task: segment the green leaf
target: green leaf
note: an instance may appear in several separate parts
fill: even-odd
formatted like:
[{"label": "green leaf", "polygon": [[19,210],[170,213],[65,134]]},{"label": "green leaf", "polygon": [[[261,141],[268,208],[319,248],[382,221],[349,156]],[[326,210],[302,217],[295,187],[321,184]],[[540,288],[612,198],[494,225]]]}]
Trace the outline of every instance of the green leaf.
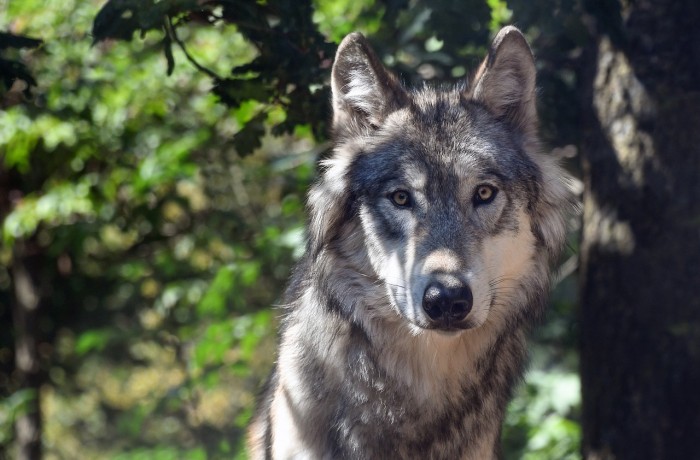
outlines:
[{"label": "green leaf", "polygon": [[37,394],[35,390],[31,389],[23,389],[15,392],[0,401],[0,445],[7,445],[13,439],[15,421],[26,413],[29,408],[30,403],[35,400]]},{"label": "green leaf", "polygon": [[227,300],[232,291],[234,285],[236,274],[236,270],[234,265],[227,265],[220,268],[211,283],[203,297],[197,306],[197,310],[200,315],[208,315],[221,316],[226,312]]},{"label": "green leaf", "polygon": [[33,234],[41,223],[49,223],[53,225],[58,225],[70,223],[79,215],[92,215],[96,212],[91,196],[91,189],[94,183],[95,177],[91,175],[87,175],[76,183],[60,183],[52,187],[41,196],[26,196],[4,220],[2,230],[4,242],[10,243],[18,238]]},{"label": "green leaf", "polygon": [[262,145],[262,137],[265,133],[265,126],[264,122],[266,118],[266,114],[261,112],[246,123],[244,127],[234,136],[233,143],[239,156],[246,156],[252,153]]},{"label": "green leaf", "polygon": [[509,9],[506,0],[487,0],[487,4],[491,10],[491,19],[489,27],[492,33],[496,32],[504,25],[510,23],[513,13],[513,11]]},{"label": "green leaf", "polygon": [[231,107],[237,107],[247,100],[253,100],[263,102],[268,102],[272,95],[271,91],[265,86],[264,82],[257,79],[227,78],[229,79],[217,79],[211,91],[220,98],[221,102]]},{"label": "green leaf", "polygon": [[92,351],[100,351],[104,349],[114,334],[110,329],[101,329],[99,330],[89,330],[80,335],[75,344],[75,348],[74,349],[75,353],[82,356]]},{"label": "green leaf", "polygon": [[226,320],[210,324],[206,329],[201,339],[196,344],[194,348],[194,362],[195,366],[201,369],[209,365],[220,365],[225,354],[232,348],[234,340],[234,336],[232,332],[233,325],[231,319]]}]

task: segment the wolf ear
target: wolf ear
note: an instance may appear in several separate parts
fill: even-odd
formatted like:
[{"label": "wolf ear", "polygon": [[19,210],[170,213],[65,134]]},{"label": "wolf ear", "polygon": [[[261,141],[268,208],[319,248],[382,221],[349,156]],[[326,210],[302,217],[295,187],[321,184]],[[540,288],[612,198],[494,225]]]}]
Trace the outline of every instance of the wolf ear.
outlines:
[{"label": "wolf ear", "polygon": [[514,128],[520,131],[525,137],[526,142],[535,139],[537,128],[536,95],[535,87],[536,73],[534,57],[526,40],[520,31],[512,26],[506,26],[499,31],[490,48],[488,55],[477,71],[471,91],[471,98],[484,104],[489,111],[497,117],[505,120]]},{"label": "wolf ear", "polygon": [[338,48],[332,71],[331,81],[333,108],[333,128],[336,134],[363,132],[380,126],[386,116],[404,104],[407,98],[406,94],[394,75],[387,71],[362,34],[355,32],[345,37]]}]

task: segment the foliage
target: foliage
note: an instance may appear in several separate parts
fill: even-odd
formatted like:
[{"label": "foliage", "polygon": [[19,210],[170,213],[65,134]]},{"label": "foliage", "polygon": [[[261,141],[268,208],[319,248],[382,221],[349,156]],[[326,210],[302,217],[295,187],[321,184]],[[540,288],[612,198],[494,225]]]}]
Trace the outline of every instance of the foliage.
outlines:
[{"label": "foliage", "polygon": [[[30,85],[36,85],[36,82],[24,63],[20,60],[12,57],[1,57],[11,52],[16,55],[18,50],[26,48],[35,48],[41,45],[41,40],[5,32],[0,32],[0,75],[2,78],[2,86],[0,86],[0,95],[4,95],[13,90],[17,92],[21,91],[26,96],[30,96]],[[24,88],[13,87],[13,84],[18,80],[25,82]]]},{"label": "foliage", "polygon": [[510,406],[504,434],[505,449],[510,458],[517,458],[531,460],[546,458],[566,460],[578,458],[578,453],[580,446],[580,429],[578,423],[570,417],[580,403],[580,386],[578,376],[574,373],[558,373],[551,371],[546,372],[540,371],[531,372],[527,380]]},{"label": "foliage", "polygon": [[[326,83],[336,42],[347,32],[358,29],[369,35],[383,59],[405,78],[460,79],[482,59],[490,34],[522,7],[501,1],[316,0],[312,2],[267,1],[121,0],[50,3],[28,0],[6,4],[0,27],[17,36],[41,37],[43,45],[33,52],[10,56],[24,73],[6,74],[36,85],[36,89],[0,114],[0,320],[12,321],[12,269],[18,257],[16,241],[33,241],[44,264],[39,295],[51,302],[43,314],[39,351],[46,378],[39,395],[45,422],[43,442],[47,458],[225,458],[241,456],[242,431],[250,415],[255,391],[275,356],[276,303],[292,264],[303,252],[303,196],[315,173],[315,161],[326,149],[328,94]],[[571,357],[572,286],[568,280],[559,288],[554,307],[558,316],[538,334],[535,367],[549,372],[532,372],[509,411],[505,442],[507,458],[570,458],[577,448],[575,358]],[[14,334],[0,334],[0,457],[13,455],[11,424],[31,396],[13,372]],[[563,111],[547,113],[548,137],[556,146],[576,141],[556,120]],[[549,74],[544,94],[570,93],[572,84],[545,59]]]},{"label": "foliage", "polygon": [[0,402],[0,445],[6,445],[11,441],[12,437],[13,426],[19,414],[26,412],[28,403],[36,398],[36,394],[30,390],[19,390],[14,393]]},{"label": "foliage", "polygon": [[[239,161],[231,137],[241,130],[256,105],[250,102],[229,110],[208,92],[207,77],[188,65],[176,66],[170,78],[162,78],[165,69],[154,49],[160,41],[151,36],[132,44],[113,42],[92,46],[87,33],[97,10],[95,4],[65,2],[48,9],[42,1],[11,5],[10,15],[30,33],[43,33],[46,44],[31,66],[41,93],[35,104],[16,106],[0,114],[3,172],[15,197],[9,212],[2,216],[2,259],[11,264],[15,239],[37,239],[51,270],[44,281],[52,301],[43,338],[50,389],[42,397],[46,425],[44,442],[48,457],[109,456],[116,452],[160,452],[165,445],[184,451],[203,447],[209,456],[233,450],[251,406],[253,391],[273,355],[271,306],[286,273],[299,239],[284,237],[301,227],[302,194],[314,170],[309,133],[300,128],[298,137],[267,141],[267,155]],[[232,27],[203,28],[195,25],[187,30],[190,42],[205,47],[221,42],[224,31],[235,46],[214,55],[227,68],[249,63],[256,53]],[[18,387],[9,371],[2,391],[9,395]],[[254,283],[257,292],[244,296]],[[60,23],[71,17],[69,28]],[[3,284],[4,297],[11,286]]]},{"label": "foliage", "polygon": [[[264,2],[242,2],[230,0],[216,0],[204,2],[176,0],[152,2],[109,0],[96,15],[92,32],[95,42],[111,38],[130,40],[137,30],[142,36],[154,29],[162,33],[162,45],[168,65],[168,74],[172,73],[175,63],[172,46],[176,44],[193,64],[213,79],[213,91],[226,105],[238,107],[245,101],[258,101],[257,113],[245,123],[234,140],[239,154],[248,154],[260,146],[260,139],[265,132],[263,123],[266,113],[277,106],[284,107],[284,116],[274,122],[272,129],[273,134],[292,134],[297,125],[304,125],[310,120],[319,121],[311,126],[316,138],[323,138],[328,127],[322,121],[328,118],[327,108],[328,92],[322,84],[335,50],[316,29],[312,21],[311,6],[309,2],[268,1]],[[187,51],[178,33],[179,29],[198,22],[214,26],[220,23],[235,25],[236,29],[255,48],[256,56],[252,61],[235,66],[229,77],[223,77],[198,63]]]},{"label": "foliage", "polygon": [[[578,357],[574,350],[577,332],[574,328],[575,320],[572,308],[576,300],[577,287],[573,278],[567,277],[555,287],[547,321],[537,331],[531,342],[531,366],[523,384],[519,387],[509,407],[504,426],[503,441],[506,458],[534,460],[539,459],[579,459],[581,433],[579,424],[581,399],[578,373]],[[569,254],[570,260],[576,256]]]}]

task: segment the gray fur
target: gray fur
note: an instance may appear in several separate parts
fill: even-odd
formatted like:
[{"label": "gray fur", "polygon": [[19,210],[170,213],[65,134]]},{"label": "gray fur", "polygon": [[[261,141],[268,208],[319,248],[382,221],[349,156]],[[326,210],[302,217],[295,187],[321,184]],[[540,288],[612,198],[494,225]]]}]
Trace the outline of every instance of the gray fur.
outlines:
[{"label": "gray fur", "polygon": [[[564,171],[537,150],[534,63],[530,49],[518,30],[508,26],[499,33],[471,88],[405,90],[384,67],[361,35],[352,33],[340,44],[332,74],[335,150],[309,195],[309,240],[305,258],[296,269],[286,296],[288,307],[283,323],[278,361],[260,401],[248,434],[251,458],[497,458],[502,419],[510,394],[523,369],[526,328],[542,314],[549,285],[550,264],[556,259],[565,239],[565,213],[574,203]],[[436,282],[446,286],[465,286],[473,295],[473,305],[464,319],[431,318],[426,307],[427,287]],[[396,191],[407,191],[410,205],[400,205],[391,198]],[[480,201],[475,192],[484,188],[489,201]]]}]

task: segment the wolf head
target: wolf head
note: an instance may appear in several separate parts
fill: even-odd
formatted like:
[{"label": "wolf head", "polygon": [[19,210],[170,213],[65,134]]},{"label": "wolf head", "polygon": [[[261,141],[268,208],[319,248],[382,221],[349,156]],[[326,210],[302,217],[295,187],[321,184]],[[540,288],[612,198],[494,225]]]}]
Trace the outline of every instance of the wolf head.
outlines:
[{"label": "wolf head", "polygon": [[[538,152],[534,56],[521,33],[515,27],[506,27],[497,35],[471,86],[465,84],[449,89],[405,89],[384,66],[361,34],[348,35],[339,47],[332,72],[334,154],[323,165],[323,175],[310,193],[310,257],[325,251],[343,261],[346,275],[360,275],[387,300],[371,306],[374,315],[405,322],[417,334],[429,329],[451,334],[484,325],[488,321],[514,320],[540,312],[549,282],[549,264],[556,259],[565,239],[565,213],[572,202],[566,175],[553,160]],[[364,308],[360,300],[351,308]]]}]

